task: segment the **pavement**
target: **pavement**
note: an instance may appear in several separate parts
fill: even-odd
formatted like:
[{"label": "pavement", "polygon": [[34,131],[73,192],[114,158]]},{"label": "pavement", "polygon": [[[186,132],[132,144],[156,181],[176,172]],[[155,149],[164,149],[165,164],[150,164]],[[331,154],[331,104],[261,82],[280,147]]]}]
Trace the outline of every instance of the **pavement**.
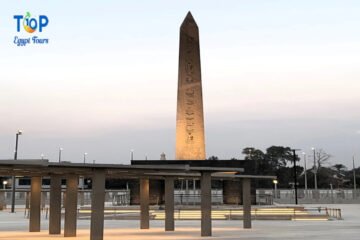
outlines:
[{"label": "pavement", "polygon": [[[345,220],[323,221],[280,221],[258,220],[253,221],[253,229],[242,229],[242,221],[234,220],[217,220],[212,222],[213,228],[213,237],[200,237],[200,221],[175,221],[175,232],[164,232],[164,222],[155,220],[150,222],[150,229],[144,230],[139,230],[139,220],[105,220],[104,240],[126,239],[156,240],[165,239],[163,240],[214,239],[244,239],[248,240],[279,239],[304,239],[335,240],[339,239],[344,240],[356,240],[360,239],[360,204],[353,204],[333,205],[329,204],[327,205],[304,205],[307,207],[316,207],[320,206],[325,207],[342,209],[342,215]],[[48,222],[43,216],[42,221],[41,232],[37,233],[28,233],[28,220],[24,216],[24,212],[20,210],[14,214],[4,211],[0,211],[0,240],[38,240],[59,239],[64,237],[60,235],[49,236],[47,231],[48,227]],[[78,220],[78,228],[77,237],[68,239],[89,239],[89,232],[90,220]]]}]

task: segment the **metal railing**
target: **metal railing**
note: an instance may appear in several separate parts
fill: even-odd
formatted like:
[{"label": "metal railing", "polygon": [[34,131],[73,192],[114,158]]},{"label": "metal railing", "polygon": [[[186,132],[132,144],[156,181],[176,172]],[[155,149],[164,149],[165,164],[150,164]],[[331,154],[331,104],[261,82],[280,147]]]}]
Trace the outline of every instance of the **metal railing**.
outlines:
[{"label": "metal railing", "polygon": [[[257,207],[251,209],[251,215],[253,220],[305,220],[326,221],[330,219],[342,220],[340,209],[326,208],[319,207],[315,208],[291,207]],[[111,219],[123,219],[132,220],[139,219],[140,215],[140,209],[114,208],[108,208],[104,210],[104,215]],[[211,216],[213,220],[236,220],[243,219],[243,208],[221,208],[219,209],[212,209]],[[174,220],[194,220],[201,219],[201,210],[197,208],[192,208],[186,209],[174,209]],[[165,219],[165,211],[162,209],[151,209],[149,212],[151,219],[157,220],[161,220]],[[87,208],[78,209],[78,218],[90,218],[91,208]]]},{"label": "metal railing", "polygon": [[[317,189],[319,190],[311,189],[298,189],[298,197],[299,203],[304,204],[311,204],[324,203],[328,204],[335,203],[360,203],[360,189],[356,190],[352,189]],[[276,190],[270,189],[257,189],[257,195],[261,195],[263,194],[267,195],[271,195],[273,199],[276,203],[290,204],[294,203],[295,193],[294,189],[280,189]]]}]

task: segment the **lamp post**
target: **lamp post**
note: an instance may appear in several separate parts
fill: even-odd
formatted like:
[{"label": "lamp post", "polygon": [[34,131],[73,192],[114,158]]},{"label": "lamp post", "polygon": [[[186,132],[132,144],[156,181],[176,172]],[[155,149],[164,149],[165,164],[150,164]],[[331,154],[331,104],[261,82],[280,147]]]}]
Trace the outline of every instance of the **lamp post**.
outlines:
[{"label": "lamp post", "polygon": [[307,195],[307,188],[308,190],[307,181],[307,167],[306,165],[307,161],[306,154],[305,152],[301,153],[303,154],[304,160],[304,171],[305,187],[305,192]]},{"label": "lamp post", "polygon": [[[15,187],[16,183],[15,184],[16,179],[15,176],[12,176],[12,194],[11,209],[11,213],[14,213],[15,211],[15,199],[16,185]],[[18,146],[18,141],[19,135],[22,135],[22,131],[21,130],[18,130],[17,134],[16,132],[16,140],[14,156],[14,160],[17,160]]]},{"label": "lamp post", "polygon": [[301,149],[292,149],[293,153],[293,157],[294,165],[293,170],[294,168],[294,182],[295,198],[295,202],[296,206],[298,204],[297,189],[297,178],[296,163],[296,151]]},{"label": "lamp post", "polygon": [[316,158],[316,151],[314,147],[312,149],[313,153],[314,165],[313,174],[314,172],[314,189],[317,190],[317,173]]},{"label": "lamp post", "polygon": [[64,149],[60,147],[59,150],[59,164],[61,161],[61,155],[63,150]]},{"label": "lamp post", "polygon": [[7,183],[8,185],[8,181],[5,180],[2,182],[3,186],[4,191],[6,188]]},{"label": "lamp post", "polygon": [[276,179],[273,180],[274,188],[274,197],[276,200],[277,196],[277,188],[278,180]]},{"label": "lamp post", "polygon": [[134,149],[131,149],[131,161],[134,160]]},{"label": "lamp post", "polygon": [[356,193],[357,186],[356,185],[356,178],[355,163],[355,156],[353,156],[353,179],[354,189],[353,198],[355,199],[357,194]]},{"label": "lamp post", "polygon": [[83,156],[83,162],[85,165],[86,161],[86,157],[88,153],[86,151]]}]

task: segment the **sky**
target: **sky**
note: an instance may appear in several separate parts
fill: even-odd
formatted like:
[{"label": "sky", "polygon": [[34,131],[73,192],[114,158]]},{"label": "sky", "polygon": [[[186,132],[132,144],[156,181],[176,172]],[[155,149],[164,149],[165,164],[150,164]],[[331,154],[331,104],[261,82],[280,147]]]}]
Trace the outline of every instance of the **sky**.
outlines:
[{"label": "sky", "polygon": [[[221,159],[244,158],[240,151],[247,146],[263,150],[275,144],[300,149],[310,156],[312,146],[333,155],[329,164],[342,163],[352,169],[352,156],[355,155],[355,163],[360,166],[360,30],[360,1],[305,0],[301,1],[271,0],[195,1],[100,1],[86,0],[68,1],[2,0],[0,4],[0,159],[13,159],[16,132],[20,128],[23,132],[19,139],[18,158],[39,158],[42,154],[51,161],[57,161],[59,148],[63,148],[62,161],[82,162],[84,152],[89,163],[130,163],[130,151],[134,150],[134,159],[159,159],[162,152],[166,153],[167,159],[173,159],[175,154],[175,134],[179,27],[187,13],[191,11],[199,27],[205,124],[206,152],[208,157],[214,155]],[[28,10],[35,17],[47,15],[49,22],[42,32],[26,33],[23,29],[17,33],[15,15],[24,15]],[[34,36],[50,39],[47,45],[15,46],[14,37],[28,38]]]}]

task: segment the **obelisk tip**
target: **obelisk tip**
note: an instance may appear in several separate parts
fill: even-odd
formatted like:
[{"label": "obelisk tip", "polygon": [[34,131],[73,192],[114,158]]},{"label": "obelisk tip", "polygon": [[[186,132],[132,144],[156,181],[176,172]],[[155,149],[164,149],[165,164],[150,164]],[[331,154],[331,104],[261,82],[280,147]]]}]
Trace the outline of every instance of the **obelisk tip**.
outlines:
[{"label": "obelisk tip", "polygon": [[186,26],[193,26],[197,27],[197,25],[194,18],[191,13],[189,10],[181,26],[182,28]]},{"label": "obelisk tip", "polygon": [[188,11],[187,16],[186,14],[186,18],[194,19],[191,13],[191,11]]}]

